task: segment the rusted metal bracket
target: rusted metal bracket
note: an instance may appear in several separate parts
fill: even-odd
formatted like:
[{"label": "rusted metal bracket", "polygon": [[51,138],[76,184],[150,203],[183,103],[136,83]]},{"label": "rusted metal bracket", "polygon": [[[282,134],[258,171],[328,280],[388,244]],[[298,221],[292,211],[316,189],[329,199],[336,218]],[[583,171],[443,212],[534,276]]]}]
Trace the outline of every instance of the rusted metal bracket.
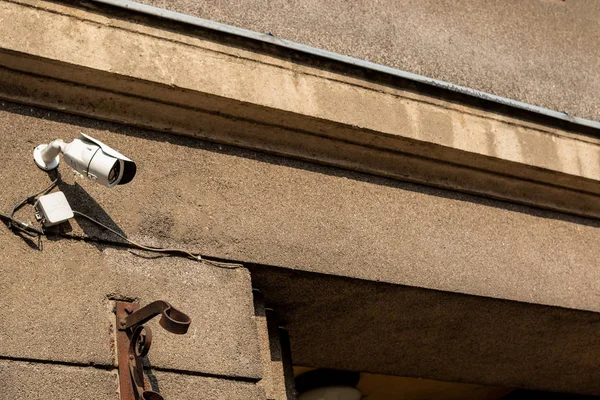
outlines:
[{"label": "rusted metal bracket", "polygon": [[139,304],[119,301],[116,302],[117,340],[118,364],[120,391],[120,400],[164,400],[160,394],[151,390],[146,390],[143,368],[143,360],[148,354],[152,340],[152,333],[149,327],[142,325],[160,314],[159,324],[168,331],[175,334],[185,334],[189,327],[191,320],[187,315],[172,307],[168,302],[158,300],[140,308]]}]

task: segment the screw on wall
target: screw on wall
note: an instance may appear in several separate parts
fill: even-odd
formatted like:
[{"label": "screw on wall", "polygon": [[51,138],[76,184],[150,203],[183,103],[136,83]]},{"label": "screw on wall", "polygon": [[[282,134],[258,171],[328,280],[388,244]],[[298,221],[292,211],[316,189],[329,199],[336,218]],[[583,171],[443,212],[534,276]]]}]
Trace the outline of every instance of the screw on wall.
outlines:
[{"label": "screw on wall", "polygon": [[168,331],[175,334],[185,334],[188,330],[191,320],[187,315],[172,307],[168,302],[158,300],[140,308],[139,304],[120,301],[116,301],[117,339],[118,365],[120,392],[120,400],[165,400],[159,393],[145,389],[145,385],[143,369],[143,360],[148,354],[152,340],[152,333],[149,327],[142,325],[160,314],[159,324]]}]

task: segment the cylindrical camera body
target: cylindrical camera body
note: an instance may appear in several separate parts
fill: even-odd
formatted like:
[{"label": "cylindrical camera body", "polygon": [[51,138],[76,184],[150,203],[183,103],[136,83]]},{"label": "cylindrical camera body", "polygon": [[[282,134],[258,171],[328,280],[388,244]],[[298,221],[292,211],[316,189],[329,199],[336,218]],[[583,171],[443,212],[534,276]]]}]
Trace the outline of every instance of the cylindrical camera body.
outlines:
[{"label": "cylindrical camera body", "polygon": [[64,159],[73,169],[87,177],[109,188],[115,186],[119,181],[123,174],[123,161],[105,154],[101,148],[94,143],[79,139],[76,139],[69,143],[64,154]]}]

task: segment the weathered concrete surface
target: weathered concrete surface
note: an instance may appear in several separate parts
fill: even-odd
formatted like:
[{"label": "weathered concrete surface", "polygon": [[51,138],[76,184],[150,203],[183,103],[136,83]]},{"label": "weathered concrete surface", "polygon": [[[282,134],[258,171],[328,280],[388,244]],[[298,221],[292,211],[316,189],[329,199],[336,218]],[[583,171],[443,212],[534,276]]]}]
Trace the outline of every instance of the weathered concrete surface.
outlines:
[{"label": "weathered concrete surface", "polygon": [[3,399],[18,400],[77,399],[118,400],[118,389],[117,376],[115,372],[88,367],[79,367],[0,360],[0,392]]},{"label": "weathered concrete surface", "polygon": [[[350,172],[185,138],[5,103],[0,114],[0,128],[6,168],[0,170],[0,180],[7,188],[0,193],[0,203],[5,211],[17,201],[45,186],[49,180],[31,161],[32,147],[59,137],[68,140],[84,131],[118,149],[138,162],[138,175],[131,184],[109,190],[74,175],[65,164],[59,167],[65,182],[62,186],[74,208],[88,212],[102,221],[117,227],[138,241],[156,245],[180,246],[212,256],[370,280],[600,312],[600,271],[595,267],[600,255],[597,244],[600,232],[596,221]],[[19,254],[9,258],[31,264],[30,257],[42,257],[24,246],[19,239],[8,235],[0,245],[9,249],[18,246]],[[97,235],[98,229],[82,221],[83,233]],[[22,218],[32,220],[31,214],[21,213]],[[74,234],[82,233],[74,222]]]},{"label": "weathered concrete surface", "polygon": [[412,92],[393,85],[345,75],[325,66],[304,65],[280,55],[271,55],[216,41],[180,27],[165,29],[51,3],[22,0],[0,3],[2,15],[14,23],[1,25],[2,47],[0,96],[14,100],[229,143],[400,179],[419,182],[587,216],[600,217],[599,201],[600,149],[598,139],[571,133],[546,125]]},{"label": "weathered concrete surface", "polygon": [[506,387],[515,387],[553,391],[600,395],[600,386],[596,372],[600,367],[600,344],[596,338],[600,324],[600,314],[450,293],[272,268],[252,268],[253,283],[264,294],[267,307],[273,308],[280,322],[290,334],[291,349],[296,365],[330,368]]},{"label": "weathered concrete surface", "polygon": [[[0,392],[3,399],[18,400],[77,399],[118,400],[117,378],[116,371],[111,371],[92,368],[0,360]],[[203,399],[203,400],[226,399],[237,400],[264,399],[264,395],[256,385],[251,383],[197,376],[183,375],[160,371],[153,371],[154,381],[154,390],[158,390],[166,399],[189,400]]]},{"label": "weathered concrete surface", "polygon": [[385,0],[376,2],[335,0],[331,1],[280,0],[267,2],[258,0],[246,1],[242,4],[228,1],[166,0],[140,0],[140,2],[265,33],[270,32],[275,36],[424,75],[430,77],[579,116],[600,121],[600,112],[596,106],[600,89],[600,50],[597,38],[600,34],[597,18],[600,13],[600,4],[594,0],[565,1],[559,0],[519,1],[490,0],[483,2],[475,0]]},{"label": "weathered concrete surface", "polygon": [[110,299],[136,299],[143,305],[158,299],[166,300],[190,315],[193,322],[188,333],[184,336],[168,334],[154,319],[150,324],[155,335],[149,358],[151,365],[156,367],[244,378],[259,379],[261,375],[256,329],[253,320],[252,296],[248,271],[243,269],[225,270],[178,258],[161,258],[64,239],[45,242],[43,252],[34,250],[4,227],[0,232],[0,289],[3,299],[0,311],[0,356],[88,364],[115,365],[114,334],[114,316]]},{"label": "weathered concrete surface", "polygon": [[160,371],[154,371],[153,374],[156,378],[158,385],[157,389],[165,399],[182,400],[212,400],[216,399],[239,400],[265,400],[265,396],[262,389],[253,383],[197,376],[192,376]]}]

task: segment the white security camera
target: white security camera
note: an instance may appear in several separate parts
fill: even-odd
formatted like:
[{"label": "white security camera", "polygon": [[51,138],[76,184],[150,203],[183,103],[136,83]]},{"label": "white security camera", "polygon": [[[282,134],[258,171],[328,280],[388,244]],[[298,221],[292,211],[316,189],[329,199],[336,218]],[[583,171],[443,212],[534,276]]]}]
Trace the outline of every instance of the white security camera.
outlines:
[{"label": "white security camera", "polygon": [[33,154],[36,165],[43,170],[52,170],[58,167],[59,161],[59,154],[62,153],[65,160],[75,171],[109,188],[128,183],[134,178],[136,171],[136,166],[133,161],[101,142],[81,132],[80,138],[75,139],[69,143],[65,143],[62,139],[57,139],[48,144],[43,144],[36,147]]}]

